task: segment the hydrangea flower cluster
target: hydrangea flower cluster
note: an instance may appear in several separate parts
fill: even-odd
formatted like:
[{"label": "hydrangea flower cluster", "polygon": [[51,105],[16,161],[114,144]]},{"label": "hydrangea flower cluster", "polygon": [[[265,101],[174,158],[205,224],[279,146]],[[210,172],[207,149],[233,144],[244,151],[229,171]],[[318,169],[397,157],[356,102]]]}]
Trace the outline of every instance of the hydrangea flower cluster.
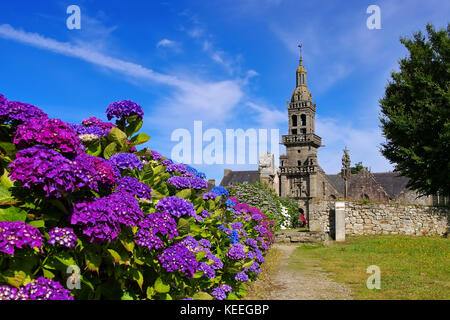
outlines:
[{"label": "hydrangea flower cluster", "polygon": [[179,271],[185,274],[188,278],[192,278],[194,274],[198,268],[198,263],[194,254],[186,246],[181,243],[178,243],[165,249],[158,257],[162,267],[169,272]]},{"label": "hydrangea flower cluster", "polygon": [[169,165],[173,164],[173,161],[170,159],[165,159],[161,161],[160,164],[165,166],[169,166]]},{"label": "hydrangea flower cluster", "polygon": [[151,200],[151,188],[146,185],[142,183],[137,179],[133,177],[126,176],[120,180],[115,190],[118,191],[123,190],[134,196],[135,196],[140,199],[144,199]]},{"label": "hydrangea flower cluster", "polygon": [[185,189],[190,188],[198,190],[206,189],[208,187],[207,182],[202,179],[195,177],[183,177],[175,176],[168,179],[167,182],[172,185],[178,189]]},{"label": "hydrangea flower cluster", "polygon": [[42,235],[37,228],[27,224],[21,221],[0,221],[0,251],[10,255],[14,255],[15,248],[23,249],[26,246],[32,248],[36,247],[41,249],[42,245],[43,239]]},{"label": "hydrangea flower cluster", "polygon": [[162,212],[166,212],[178,218],[185,215],[191,216],[195,216],[196,214],[194,205],[192,203],[185,199],[174,196],[169,196],[171,197],[166,197],[162,199],[156,204],[155,208]]},{"label": "hydrangea flower cluster", "polygon": [[141,161],[140,161],[139,157],[134,154],[130,153],[117,153],[109,158],[110,162],[114,164],[117,167],[121,169],[135,169],[142,170],[143,166]]},{"label": "hydrangea flower cluster", "polygon": [[226,299],[226,294],[232,292],[232,287],[226,284],[222,284],[221,286],[217,287],[212,290],[212,295],[218,300],[222,300]]},{"label": "hydrangea flower cluster", "polygon": [[102,129],[98,127],[94,126],[87,127],[81,124],[69,124],[69,125],[78,135],[81,140],[83,135],[84,136],[94,136],[98,139],[103,136],[105,135]]},{"label": "hydrangea flower cluster", "polygon": [[206,174],[202,172],[201,172],[194,168],[188,165],[184,164],[185,167],[187,172],[185,173],[189,173],[193,175],[192,176],[202,179],[206,179]]},{"label": "hydrangea flower cluster", "polygon": [[157,212],[153,213],[149,213],[139,224],[140,227],[151,231],[155,236],[158,232],[163,235],[167,235],[169,239],[171,239],[178,236],[177,224],[173,217],[169,213],[165,212]]},{"label": "hydrangea flower cluster", "polygon": [[243,272],[240,272],[235,275],[235,279],[242,282],[248,281],[249,279],[248,275]]},{"label": "hydrangea flower cluster", "polygon": [[204,194],[202,195],[204,196],[202,196],[204,200],[211,200],[209,199],[213,200],[219,196],[215,193],[209,192]]},{"label": "hydrangea flower cluster", "polygon": [[144,217],[144,213],[140,209],[138,200],[133,196],[123,191],[119,191],[105,197],[92,200],[85,200],[74,202],[71,218],[71,224],[76,225],[80,225],[84,234],[90,238],[90,242],[96,242],[100,243],[106,241],[110,242],[118,236],[120,232],[120,224],[131,226],[136,226],[140,220]]},{"label": "hydrangea flower cluster", "polygon": [[158,152],[154,150],[151,150],[152,158],[154,161],[158,161],[164,158],[163,157],[159,152]]},{"label": "hydrangea flower cluster", "polygon": [[47,118],[46,114],[38,108],[34,106],[29,104],[16,101],[9,101],[2,95],[0,95],[0,122],[4,123],[8,123],[10,122],[17,125],[34,118]]},{"label": "hydrangea flower cluster", "polygon": [[169,164],[166,169],[165,172],[169,172],[172,173],[177,172],[182,174],[186,172],[186,167],[182,164]]},{"label": "hydrangea flower cluster", "polygon": [[34,118],[23,124],[18,126],[14,138],[14,143],[21,149],[37,144],[46,146],[53,149],[56,149],[65,154],[76,154],[82,152],[81,142],[75,131],[67,124],[61,120],[57,119],[43,118],[38,119]]},{"label": "hydrangea flower cluster", "polygon": [[1,287],[0,285],[0,301],[3,300],[27,300],[27,296],[18,289],[17,288],[6,285],[2,285]]},{"label": "hydrangea flower cluster", "polygon": [[90,117],[82,121],[82,125],[86,127],[93,127],[98,128],[103,131],[101,136],[106,136],[112,128],[117,126],[114,124],[109,122],[105,122],[95,117]]},{"label": "hydrangea flower cluster", "polygon": [[160,238],[151,231],[153,230],[140,229],[135,235],[134,237],[136,244],[140,246],[145,247],[149,250],[163,248],[164,244]]},{"label": "hydrangea flower cluster", "polygon": [[142,107],[136,103],[132,101],[128,100],[124,100],[120,101],[114,102],[109,105],[106,110],[106,114],[109,120],[115,118],[120,119],[125,118],[136,115],[142,119],[144,115]]},{"label": "hydrangea flower cluster", "polygon": [[60,198],[63,194],[73,192],[76,188],[72,165],[71,161],[55,151],[43,146],[36,146],[20,151],[16,154],[16,159],[8,166],[11,170],[9,174],[12,180],[17,180],[21,182],[23,187],[30,188],[38,188],[45,192],[47,197],[55,196]]},{"label": "hydrangea flower cluster", "polygon": [[213,188],[209,191],[216,194],[219,196],[223,196],[223,195],[227,196],[229,195],[228,191],[223,187],[221,186],[217,186]]},{"label": "hydrangea flower cluster", "polygon": [[226,254],[229,258],[235,260],[243,259],[246,257],[245,250],[244,252],[245,247],[243,244],[239,243],[234,243],[236,244],[232,244],[231,248]]},{"label": "hydrangea flower cluster", "polygon": [[204,262],[200,262],[198,269],[198,270],[202,271],[207,278],[211,279],[215,278],[216,274],[215,270],[209,265],[208,264]]},{"label": "hydrangea flower cluster", "polygon": [[73,229],[69,228],[62,228],[56,227],[49,231],[49,238],[48,242],[53,245],[59,245],[64,246],[70,248],[75,246],[77,242],[77,237],[74,232]]},{"label": "hydrangea flower cluster", "polygon": [[43,146],[38,145],[20,151],[16,154],[16,158],[8,167],[11,169],[9,174],[12,180],[17,180],[21,182],[23,187],[30,189],[43,190],[47,197],[62,197],[63,195],[75,192],[78,188],[88,187],[94,190],[98,191],[100,183],[103,186],[112,186],[114,182],[113,171],[102,159],[96,158],[83,153],[78,156],[73,160],[70,160],[56,151]]},{"label": "hydrangea flower cluster", "polygon": [[51,279],[47,279],[42,277],[39,277],[32,282],[23,287],[19,289],[20,294],[25,295],[27,300],[74,300],[72,295],[70,291],[66,289],[59,283]]}]

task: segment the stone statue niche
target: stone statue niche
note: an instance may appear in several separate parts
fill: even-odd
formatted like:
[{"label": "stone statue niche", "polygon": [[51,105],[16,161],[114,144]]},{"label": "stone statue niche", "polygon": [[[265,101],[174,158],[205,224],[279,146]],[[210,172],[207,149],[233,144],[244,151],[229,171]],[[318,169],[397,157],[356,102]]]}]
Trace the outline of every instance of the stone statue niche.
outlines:
[{"label": "stone statue niche", "polygon": [[274,155],[270,153],[265,153],[267,154],[262,154],[259,159],[258,168],[258,172],[259,170],[260,177],[267,177],[275,175],[276,171],[275,165],[274,162]]}]

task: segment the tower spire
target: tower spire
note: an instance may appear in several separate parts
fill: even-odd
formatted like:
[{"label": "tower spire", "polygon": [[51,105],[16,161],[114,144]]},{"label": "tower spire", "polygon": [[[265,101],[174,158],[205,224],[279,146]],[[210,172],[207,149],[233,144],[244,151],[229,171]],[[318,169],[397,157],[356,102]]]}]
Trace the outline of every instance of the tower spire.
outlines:
[{"label": "tower spire", "polygon": [[300,42],[298,45],[300,51],[300,55],[299,64],[301,66],[303,61],[302,54],[302,45]]}]

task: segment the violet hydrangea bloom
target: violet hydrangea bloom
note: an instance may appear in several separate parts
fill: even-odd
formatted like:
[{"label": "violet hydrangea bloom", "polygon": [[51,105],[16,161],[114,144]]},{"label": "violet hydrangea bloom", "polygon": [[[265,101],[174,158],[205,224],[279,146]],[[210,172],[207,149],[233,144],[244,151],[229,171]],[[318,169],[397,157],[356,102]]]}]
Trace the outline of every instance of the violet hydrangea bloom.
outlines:
[{"label": "violet hydrangea bloom", "polygon": [[152,157],[154,161],[158,161],[162,159],[163,157],[160,153],[154,150],[151,150]]},{"label": "violet hydrangea bloom", "polygon": [[248,275],[243,272],[240,272],[235,275],[235,279],[239,281],[244,282],[249,280]]},{"label": "violet hydrangea bloom", "polygon": [[12,287],[8,285],[3,285],[1,286],[0,287],[0,301],[3,300],[27,300],[27,296],[24,294],[18,289],[14,287]]},{"label": "violet hydrangea bloom", "polygon": [[204,247],[209,248],[211,248],[211,242],[209,240],[205,239],[201,239],[200,241],[199,239],[199,244]]},{"label": "violet hydrangea bloom", "polygon": [[234,243],[236,244],[232,244],[231,249],[225,254],[231,259],[236,260],[245,258],[246,255],[244,250],[245,246],[243,244],[239,243]]},{"label": "violet hydrangea bloom", "polygon": [[198,270],[203,272],[206,277],[210,279],[211,279],[215,278],[216,274],[214,269],[211,266],[204,262],[201,262],[199,265]]},{"label": "violet hydrangea bloom", "polygon": [[167,235],[169,239],[171,239],[178,236],[178,231],[177,224],[173,217],[169,213],[165,212],[156,212],[154,213],[149,213],[143,220],[139,222],[139,226],[144,229],[150,230],[155,236],[158,232],[163,235]]},{"label": "violet hydrangea bloom", "polygon": [[166,166],[168,166],[174,163],[169,159],[165,159],[161,161],[160,164]]},{"label": "violet hydrangea bloom", "polygon": [[205,189],[208,187],[207,182],[202,179],[195,177],[183,177],[175,176],[168,179],[167,182],[168,183],[172,185],[178,189],[192,188],[193,189],[200,190]]},{"label": "violet hydrangea bloom", "polygon": [[117,153],[109,158],[110,162],[114,164],[117,167],[121,169],[133,169],[137,168],[138,170],[142,170],[143,166],[142,163],[137,155],[130,153]]},{"label": "violet hydrangea bloom", "polygon": [[232,290],[231,286],[224,284],[222,284],[222,285],[213,289],[211,294],[218,300],[222,300],[226,299],[226,293],[230,293]]},{"label": "violet hydrangea bloom", "polygon": [[166,197],[158,201],[155,207],[158,211],[166,212],[178,218],[185,215],[191,216],[195,216],[196,214],[194,205],[192,203],[185,199],[174,196],[169,196],[171,197]]},{"label": "violet hydrangea bloom", "polygon": [[38,108],[34,106],[29,104],[16,101],[7,101],[2,94],[0,96],[0,122],[4,123],[8,123],[10,122],[17,125],[34,118],[47,118],[47,114],[46,114]]},{"label": "violet hydrangea bloom", "polygon": [[187,247],[180,243],[178,243],[165,249],[158,257],[158,258],[161,263],[161,265],[166,271],[171,272],[179,271],[185,274],[188,278],[192,278],[194,274],[198,268],[198,263],[194,253],[190,251]]},{"label": "violet hydrangea bloom", "polygon": [[150,250],[154,249],[158,249],[163,248],[164,244],[160,238],[154,234],[151,230],[141,229],[134,235],[135,243],[141,247],[145,247]]},{"label": "violet hydrangea bloom", "polygon": [[80,225],[84,234],[90,238],[90,242],[95,242],[100,243],[106,241],[110,242],[118,236],[120,232],[120,224],[124,224],[128,226],[136,226],[141,219],[143,218],[144,214],[140,209],[138,200],[123,190],[102,198],[96,198],[92,200],[81,200],[74,202],[71,217],[71,224],[76,225]]},{"label": "violet hydrangea bloom", "polygon": [[106,114],[109,120],[115,118],[120,119],[125,118],[136,115],[140,118],[143,118],[144,113],[142,107],[136,103],[130,100],[123,100],[121,101],[113,102],[107,107]]},{"label": "violet hydrangea bloom", "polygon": [[53,196],[60,197],[64,194],[73,192],[76,188],[72,165],[71,161],[63,156],[59,153],[53,150],[43,146],[35,146],[30,148],[19,151],[16,155],[16,159],[8,166],[11,169],[9,174],[12,180],[17,180],[21,182],[23,187],[30,188],[36,188],[41,189],[45,192],[47,197]]},{"label": "violet hydrangea bloom", "polygon": [[209,199],[213,200],[218,197],[220,197],[217,194],[210,192],[203,194],[203,196],[202,196],[204,200],[211,200]]},{"label": "violet hydrangea bloom", "polygon": [[42,277],[39,277],[32,282],[21,288],[20,289],[21,294],[26,295],[28,300],[74,300],[73,296],[72,296],[70,291],[66,289],[59,283],[51,279],[47,279]]},{"label": "violet hydrangea bloom", "polygon": [[139,182],[139,180],[133,177],[126,176],[120,180],[115,190],[118,191],[123,190],[129,193],[134,196],[136,196],[141,199],[141,198],[149,200],[151,200],[151,188],[146,185],[146,184]]},{"label": "violet hydrangea bloom", "polygon": [[43,238],[42,235],[37,228],[26,223],[21,221],[0,221],[0,251],[14,256],[15,247],[21,249],[27,246],[31,248],[37,247],[40,248],[42,247]]},{"label": "violet hydrangea bloom", "polygon": [[178,172],[182,174],[186,172],[186,169],[184,165],[180,164],[171,164],[169,165],[168,165],[165,171],[166,172],[171,172],[169,173]]},{"label": "violet hydrangea bloom", "polygon": [[112,123],[102,121],[102,120],[95,117],[90,117],[86,119],[85,118],[82,122],[82,125],[86,127],[94,127],[98,128],[102,130],[102,135],[105,136],[106,136],[113,127],[116,127],[116,125]]},{"label": "violet hydrangea bloom", "polygon": [[49,231],[49,235],[50,239],[48,241],[50,244],[55,245],[59,245],[64,246],[70,248],[75,246],[77,242],[77,237],[74,232],[73,229],[69,228],[62,228],[56,227]]},{"label": "violet hydrangea bloom", "polygon": [[38,119],[34,118],[21,125],[19,125],[15,133],[14,140],[13,142],[21,149],[35,145],[43,145],[53,149],[56,149],[65,154],[76,154],[82,152],[81,142],[75,131],[66,123],[59,119],[54,119],[44,118]]}]

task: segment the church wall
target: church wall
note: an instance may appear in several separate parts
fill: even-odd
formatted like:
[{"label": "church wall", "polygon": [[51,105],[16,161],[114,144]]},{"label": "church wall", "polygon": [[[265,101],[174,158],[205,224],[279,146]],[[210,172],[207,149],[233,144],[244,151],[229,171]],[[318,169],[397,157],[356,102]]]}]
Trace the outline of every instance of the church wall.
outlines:
[{"label": "church wall", "polygon": [[[360,202],[350,201],[346,201],[345,215],[346,231],[346,235],[361,235],[390,234],[394,235],[398,234],[423,236],[428,235],[443,235],[449,232],[450,224],[450,208],[446,207],[437,207],[414,205],[390,204],[378,203],[364,204]],[[334,227],[334,201],[318,200],[310,202],[310,214],[312,221],[308,222],[315,227],[315,231],[329,232],[332,235]]]},{"label": "church wall", "polygon": [[356,177],[349,186],[348,191],[348,198],[355,199],[367,198],[367,199],[380,202],[385,201],[389,201],[389,196],[384,190],[373,178],[368,171],[362,170]]},{"label": "church wall", "polygon": [[398,195],[394,200],[397,203],[419,204],[422,205],[433,205],[433,200],[431,196],[426,196],[418,197],[419,195],[417,192],[413,190],[406,189]]}]

